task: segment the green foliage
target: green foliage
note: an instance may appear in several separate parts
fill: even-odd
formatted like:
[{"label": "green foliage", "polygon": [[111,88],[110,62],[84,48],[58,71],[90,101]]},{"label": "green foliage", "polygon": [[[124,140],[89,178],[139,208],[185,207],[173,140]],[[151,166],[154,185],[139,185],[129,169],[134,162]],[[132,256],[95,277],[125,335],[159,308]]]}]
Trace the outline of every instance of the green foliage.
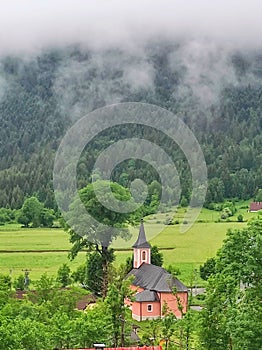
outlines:
[{"label": "green foliage", "polygon": [[32,300],[36,300],[39,304],[44,303],[52,299],[57,289],[54,278],[52,277],[47,276],[47,274],[43,274],[38,281],[35,282],[37,293],[38,294],[33,293],[31,294],[31,298]]},{"label": "green foliage", "polygon": [[85,284],[88,290],[89,290],[96,295],[101,296],[101,294],[103,287],[103,278],[105,277],[103,271],[103,258],[102,256],[99,252],[95,251],[87,254],[86,271],[85,280]]},{"label": "green foliage", "polygon": [[41,226],[46,227],[52,228],[53,224],[55,217],[53,209],[43,208],[40,214],[40,220]]},{"label": "green foliage", "polygon": [[2,307],[8,302],[8,298],[10,294],[12,282],[11,284],[11,277],[7,275],[3,274],[0,274],[0,308]]},{"label": "green foliage", "polygon": [[155,245],[151,247],[151,264],[158,266],[160,266],[160,268],[163,264],[163,254],[161,253],[156,245]]},{"label": "green foliage", "polygon": [[132,282],[132,278],[126,279],[123,278],[122,274],[119,274],[109,286],[108,291],[107,297],[105,300],[105,302],[108,306],[109,313],[111,317],[112,326],[113,332],[113,347],[123,346],[122,347],[126,345],[126,341],[125,334],[130,334],[131,330],[127,331],[126,328],[126,320],[128,312],[127,308],[125,304],[125,299],[127,298],[132,301],[134,292],[129,288]]},{"label": "green foliage", "polygon": [[[79,199],[76,199],[74,203],[72,203],[67,219],[68,224],[73,228],[73,230],[68,228],[70,235],[70,242],[74,244],[70,254],[74,257],[81,248],[95,245],[103,247],[108,247],[116,237],[120,235],[124,238],[129,238],[127,223],[133,223],[133,216],[111,211],[104,206],[98,199],[96,195],[97,190],[102,197],[104,194],[104,201],[110,203],[111,197],[107,195],[106,189],[109,183],[104,181],[98,181],[95,183],[96,191],[93,184],[88,185],[79,192],[79,197],[84,204],[86,209],[96,220],[89,219],[89,225],[87,229],[85,218],[85,210],[83,213],[79,212]],[[123,203],[131,198],[129,191],[125,189],[117,183],[110,183],[111,189],[116,198]],[[84,236],[78,235],[85,232]]]},{"label": "green foliage", "polygon": [[132,270],[133,268],[134,260],[134,256],[133,253],[131,258],[130,256],[128,257],[127,258],[125,262],[125,266],[126,274]]},{"label": "green foliage", "polygon": [[23,319],[19,319],[6,320],[8,319],[3,320],[0,325],[0,339],[1,349],[10,349],[29,350],[33,350],[37,349],[42,350],[51,350],[52,348],[49,331],[46,326],[37,320]]},{"label": "green foliage", "polygon": [[181,274],[181,271],[176,266],[172,265],[168,265],[166,268],[167,272],[168,272],[174,276],[175,277],[176,277]]},{"label": "green foliage", "polygon": [[244,220],[244,218],[242,214],[239,214],[237,217],[237,221],[239,222],[243,222]]},{"label": "green foliage", "polygon": [[255,199],[256,202],[262,202],[262,189],[260,189],[262,188],[258,189]]},{"label": "green foliage", "polygon": [[62,288],[69,286],[71,282],[70,273],[70,269],[68,265],[66,264],[64,264],[58,269],[56,281],[60,284]]},{"label": "green foliage", "polygon": [[6,208],[0,208],[0,225],[2,225],[6,223],[9,223],[15,220],[15,210],[13,210]]},{"label": "green foliage", "polygon": [[[80,199],[91,216],[87,219],[85,210],[80,213],[79,206],[79,199],[77,198],[72,204],[68,213],[67,222],[74,229],[66,228],[70,235],[70,242],[74,244],[70,252],[73,259],[81,249],[86,248],[97,251],[94,255],[90,255],[87,265],[87,282],[95,293],[102,292],[104,297],[107,291],[108,277],[108,271],[109,265],[114,259],[113,250],[109,248],[113,240],[120,236],[127,240],[130,236],[127,224],[134,224],[138,218],[135,213],[121,213],[121,210],[112,211],[107,208],[105,202],[109,205],[112,200],[107,191],[107,187],[110,186],[112,193],[119,202],[118,205],[123,206],[131,197],[130,192],[119,184],[100,180],[92,184],[88,185],[79,192]],[[98,194],[103,197],[104,203],[100,202],[97,197]],[[95,273],[97,273],[97,278],[93,278]],[[100,286],[102,276],[102,289]],[[87,224],[86,220],[90,221]],[[100,257],[96,254],[99,253]]]},{"label": "green foliage", "polygon": [[225,189],[224,184],[222,180],[216,177],[215,177],[209,180],[208,187],[206,196],[206,200],[205,204],[208,205],[212,203],[212,202],[219,203],[224,201],[225,193]]},{"label": "green foliage", "polygon": [[16,216],[17,221],[26,227],[29,227],[29,224],[32,224],[32,227],[41,227],[39,226],[48,227],[52,227],[54,218],[55,218],[53,211],[53,210],[45,208],[43,204],[35,197],[30,197],[25,200],[21,209],[17,211],[17,218]]},{"label": "green foliage", "polygon": [[221,219],[226,219],[234,215],[236,211],[236,209],[234,203],[229,201],[227,201],[222,204],[222,209],[221,216],[220,214]]},{"label": "green foliage", "polygon": [[204,349],[214,350],[227,348],[235,350],[246,349],[250,349],[259,350],[262,338],[261,325],[261,318],[262,308],[261,304],[262,286],[262,219],[254,219],[249,222],[247,227],[242,230],[229,230],[225,241],[222,247],[218,252],[216,259],[216,265],[215,272],[208,280],[207,296],[205,302],[205,307],[201,316],[200,339]]},{"label": "green foliage", "polygon": [[261,314],[262,310],[261,303],[261,291],[256,290],[255,292],[251,289],[247,289],[244,293],[240,293],[239,303],[236,309],[232,311],[232,312],[228,325],[229,331],[231,332],[232,336],[233,349],[237,350],[248,349],[261,349],[262,333],[261,331],[262,327],[262,321]]},{"label": "green foliage", "polygon": [[11,279],[12,278],[8,275],[2,274],[0,274],[0,290],[5,291],[10,291],[11,289],[12,284]]},{"label": "green foliage", "polygon": [[[18,349],[25,350],[52,350],[55,348],[77,348],[92,347],[94,342],[107,342],[110,337],[111,329],[110,318],[107,314],[105,305],[97,303],[93,310],[87,310],[85,313],[75,310],[76,302],[87,294],[82,290],[74,288],[67,290],[56,289],[52,288],[52,294],[50,293],[47,299],[37,298],[38,292],[43,293],[38,289],[28,297],[31,299],[35,295],[34,303],[26,299],[20,301],[10,296],[5,304],[0,310],[0,348],[14,350]],[[40,290],[46,285],[46,277],[42,276]]]},{"label": "green foliage", "polygon": [[81,284],[82,285],[84,285],[86,280],[86,264],[82,264],[77,267],[76,271],[73,272],[71,276],[74,282],[77,282]]},{"label": "green foliage", "polygon": [[14,281],[13,285],[16,290],[20,290],[24,291],[26,287],[25,284],[25,279],[24,275],[20,274]]},{"label": "green foliage", "polygon": [[18,212],[17,221],[27,227],[28,227],[31,222],[33,227],[39,227],[40,225],[40,219],[41,213],[44,207],[43,206],[36,197],[31,197],[27,199],[26,199],[20,211]]},{"label": "green foliage", "polygon": [[216,259],[214,258],[210,258],[206,260],[206,262],[202,265],[201,265],[199,269],[200,273],[200,277],[205,280],[209,280],[207,279],[214,274],[215,274],[216,270],[215,268],[216,266]]},{"label": "green foliage", "polygon": [[164,316],[161,323],[162,323],[162,338],[165,339],[165,349],[167,350],[169,347],[170,341],[172,336],[174,335],[176,327],[176,321],[177,321],[176,317],[168,308],[166,302],[165,302],[162,309],[162,313]]},{"label": "green foliage", "polygon": [[187,207],[189,203],[188,202],[187,198],[184,196],[182,196],[180,203],[182,207]]}]

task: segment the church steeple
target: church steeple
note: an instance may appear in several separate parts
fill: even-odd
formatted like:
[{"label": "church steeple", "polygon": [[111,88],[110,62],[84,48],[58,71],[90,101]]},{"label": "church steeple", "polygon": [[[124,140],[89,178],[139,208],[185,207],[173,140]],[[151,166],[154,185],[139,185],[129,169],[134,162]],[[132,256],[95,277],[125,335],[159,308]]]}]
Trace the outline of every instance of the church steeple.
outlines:
[{"label": "church steeple", "polygon": [[142,218],[141,222],[138,236],[137,240],[134,244],[133,246],[134,250],[134,268],[138,268],[144,263],[150,264],[151,262],[151,247],[149,243],[147,242],[145,232],[143,220]]}]

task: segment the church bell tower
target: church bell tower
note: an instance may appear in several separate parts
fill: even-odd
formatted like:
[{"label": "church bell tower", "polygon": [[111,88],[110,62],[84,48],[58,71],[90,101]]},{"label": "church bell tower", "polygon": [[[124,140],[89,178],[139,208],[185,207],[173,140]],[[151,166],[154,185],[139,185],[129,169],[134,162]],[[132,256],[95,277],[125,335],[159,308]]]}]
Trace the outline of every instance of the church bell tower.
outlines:
[{"label": "church bell tower", "polygon": [[141,221],[138,237],[137,240],[134,244],[133,246],[134,252],[134,262],[133,266],[134,268],[138,268],[144,263],[151,264],[151,245],[147,242],[145,232],[143,218]]}]

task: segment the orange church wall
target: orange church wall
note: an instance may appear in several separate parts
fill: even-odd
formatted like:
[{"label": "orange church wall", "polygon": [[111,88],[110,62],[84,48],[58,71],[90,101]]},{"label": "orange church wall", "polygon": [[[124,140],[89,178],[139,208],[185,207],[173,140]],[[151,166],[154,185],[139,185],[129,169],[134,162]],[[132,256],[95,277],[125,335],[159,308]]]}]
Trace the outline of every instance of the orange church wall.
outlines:
[{"label": "orange church wall", "polygon": [[183,313],[185,313],[187,308],[188,297],[188,293],[184,292],[180,292],[175,295],[171,293],[159,293],[158,292],[161,305],[161,307],[162,309],[166,301],[166,303],[169,309],[171,309],[177,318],[179,318],[181,317],[181,313],[178,307],[178,300],[183,306]]},{"label": "orange church wall", "polygon": [[[148,319],[154,319],[160,317],[161,312],[160,307],[160,303],[158,302],[134,302],[132,306],[132,317],[137,320],[140,321]],[[149,309],[150,307],[150,311]]]},{"label": "orange church wall", "polygon": [[[174,314],[177,318],[181,318],[181,312],[178,307],[178,300],[183,306],[183,313],[186,313],[188,300],[188,292],[179,292],[175,295],[171,293],[164,293],[158,292],[159,302],[132,302],[129,300],[125,300],[125,304],[129,306],[132,311],[132,317],[139,321],[147,319],[154,319],[161,316],[163,307],[166,302],[168,307]],[[136,293],[140,292],[145,289],[131,285],[131,289]],[[148,304],[152,304],[152,311],[148,311]]]}]

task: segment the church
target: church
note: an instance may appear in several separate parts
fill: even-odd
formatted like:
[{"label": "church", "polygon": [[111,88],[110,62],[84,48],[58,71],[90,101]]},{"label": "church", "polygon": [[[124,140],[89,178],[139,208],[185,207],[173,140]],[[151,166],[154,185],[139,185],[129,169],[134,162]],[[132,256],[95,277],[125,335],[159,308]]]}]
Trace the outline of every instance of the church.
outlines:
[{"label": "church", "polygon": [[135,291],[134,300],[133,302],[127,301],[126,304],[129,305],[132,311],[132,317],[138,321],[142,321],[148,319],[154,319],[163,317],[163,308],[164,306],[174,313],[177,318],[181,318],[187,309],[188,299],[188,289],[184,284],[165,270],[164,268],[151,264],[151,247],[146,238],[143,220],[140,225],[139,234],[137,240],[133,246],[134,252],[134,256],[133,269],[128,273],[127,277],[134,276],[134,280],[131,288]]}]

